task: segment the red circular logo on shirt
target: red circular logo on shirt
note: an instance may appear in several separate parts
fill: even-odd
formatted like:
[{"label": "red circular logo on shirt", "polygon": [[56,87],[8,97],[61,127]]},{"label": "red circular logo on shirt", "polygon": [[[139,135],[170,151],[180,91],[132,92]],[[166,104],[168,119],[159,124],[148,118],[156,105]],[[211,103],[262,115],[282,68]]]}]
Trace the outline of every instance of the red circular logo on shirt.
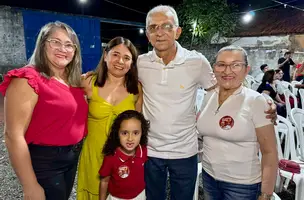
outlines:
[{"label": "red circular logo on shirt", "polygon": [[130,172],[129,167],[125,165],[121,166],[118,168],[118,175],[122,178],[127,178],[129,176]]},{"label": "red circular logo on shirt", "polygon": [[234,121],[232,117],[230,116],[225,116],[221,118],[219,122],[219,125],[222,129],[226,130],[230,130],[234,125]]}]

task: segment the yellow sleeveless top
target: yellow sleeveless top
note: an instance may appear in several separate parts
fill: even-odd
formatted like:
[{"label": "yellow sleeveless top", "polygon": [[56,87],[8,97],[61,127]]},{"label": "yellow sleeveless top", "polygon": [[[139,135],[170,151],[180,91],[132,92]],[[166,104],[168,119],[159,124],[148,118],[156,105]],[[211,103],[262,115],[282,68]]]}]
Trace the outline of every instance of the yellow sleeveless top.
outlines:
[{"label": "yellow sleeveless top", "polygon": [[130,94],[117,105],[113,105],[109,103],[104,99],[98,95],[98,86],[94,85],[96,79],[96,75],[92,79],[92,95],[89,101],[88,131],[88,135],[85,139],[80,157],[78,173],[77,200],[95,199],[96,198],[98,200],[99,190],[99,186],[100,178],[98,173],[103,161],[102,149],[107,139],[109,132],[111,126],[113,122],[117,115],[124,111],[129,110],[135,110],[135,95]]}]

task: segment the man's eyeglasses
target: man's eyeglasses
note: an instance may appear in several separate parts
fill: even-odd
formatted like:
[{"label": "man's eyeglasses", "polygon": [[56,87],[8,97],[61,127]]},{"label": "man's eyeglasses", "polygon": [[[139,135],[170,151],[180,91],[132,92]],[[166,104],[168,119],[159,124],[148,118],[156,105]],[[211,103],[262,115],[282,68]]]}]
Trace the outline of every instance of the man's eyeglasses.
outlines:
[{"label": "man's eyeglasses", "polygon": [[153,24],[148,26],[147,29],[148,33],[155,33],[159,30],[158,29],[164,30],[162,31],[168,32],[172,31],[174,27],[174,25],[170,23],[166,23],[159,25]]},{"label": "man's eyeglasses", "polygon": [[219,62],[221,63],[215,63],[214,66],[214,70],[218,72],[222,72],[225,71],[228,66],[230,67],[231,71],[236,72],[238,72],[242,70],[245,65],[246,67],[246,64],[244,63],[238,62],[229,64],[223,63]]},{"label": "man's eyeglasses", "polygon": [[47,39],[47,40],[49,43],[51,48],[55,49],[59,49],[63,46],[64,49],[68,52],[74,52],[76,49],[76,45],[72,43],[67,43],[65,44],[58,40],[54,39]]}]

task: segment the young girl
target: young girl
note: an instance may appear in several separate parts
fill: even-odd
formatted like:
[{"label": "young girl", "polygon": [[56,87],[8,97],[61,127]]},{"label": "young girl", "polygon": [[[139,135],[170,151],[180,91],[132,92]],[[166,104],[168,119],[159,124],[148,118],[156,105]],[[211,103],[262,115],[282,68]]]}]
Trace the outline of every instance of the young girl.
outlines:
[{"label": "young girl", "polygon": [[[149,128],[149,124],[142,114],[133,110],[128,110],[118,115],[114,121],[108,138],[102,152],[105,157],[99,172],[101,177],[100,188],[100,200],[145,200],[144,164],[147,159],[147,150],[146,146],[147,142],[147,136]],[[107,198],[107,193],[109,194]]]}]

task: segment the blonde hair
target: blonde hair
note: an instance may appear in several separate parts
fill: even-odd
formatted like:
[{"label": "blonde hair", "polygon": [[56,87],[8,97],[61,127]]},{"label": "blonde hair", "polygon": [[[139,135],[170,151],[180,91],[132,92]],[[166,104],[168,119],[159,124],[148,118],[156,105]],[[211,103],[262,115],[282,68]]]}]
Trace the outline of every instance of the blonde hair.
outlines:
[{"label": "blonde hair", "polygon": [[179,26],[179,22],[177,14],[174,8],[170,6],[166,5],[159,5],[155,7],[150,10],[147,15],[146,20],[146,27],[148,27],[151,15],[155,13],[162,13],[168,16],[173,16],[174,21],[174,25]]},{"label": "blonde hair", "polygon": [[73,59],[66,67],[67,80],[70,85],[74,87],[80,87],[81,83],[82,64],[80,44],[77,36],[73,29],[68,25],[60,21],[52,22],[47,24],[42,27],[37,38],[35,48],[31,57],[29,61],[29,64],[34,66],[41,74],[49,79],[52,74],[46,54],[45,47],[47,40],[52,33],[59,29],[66,31],[68,35],[71,40],[76,46]]}]

